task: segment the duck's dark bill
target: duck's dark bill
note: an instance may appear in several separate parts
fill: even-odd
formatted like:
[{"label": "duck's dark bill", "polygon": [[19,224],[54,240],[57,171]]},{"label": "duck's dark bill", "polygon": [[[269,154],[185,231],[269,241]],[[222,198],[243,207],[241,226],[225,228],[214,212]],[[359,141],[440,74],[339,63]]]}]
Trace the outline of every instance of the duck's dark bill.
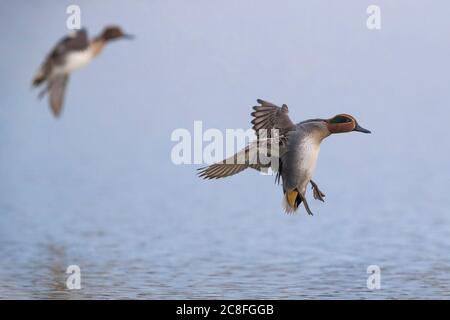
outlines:
[{"label": "duck's dark bill", "polygon": [[360,124],[356,124],[356,126],[353,131],[356,131],[364,133],[370,133],[372,132],[360,126],[358,125]]}]

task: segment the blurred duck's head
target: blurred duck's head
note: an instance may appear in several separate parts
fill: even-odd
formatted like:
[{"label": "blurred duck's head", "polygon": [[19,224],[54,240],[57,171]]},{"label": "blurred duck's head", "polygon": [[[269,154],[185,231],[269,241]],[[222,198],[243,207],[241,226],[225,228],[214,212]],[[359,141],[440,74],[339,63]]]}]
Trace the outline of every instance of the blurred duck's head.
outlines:
[{"label": "blurred duck's head", "polygon": [[122,29],[120,27],[116,26],[110,26],[105,28],[101,35],[101,38],[105,41],[109,41],[117,39],[132,39],[135,37],[134,36],[124,33]]}]

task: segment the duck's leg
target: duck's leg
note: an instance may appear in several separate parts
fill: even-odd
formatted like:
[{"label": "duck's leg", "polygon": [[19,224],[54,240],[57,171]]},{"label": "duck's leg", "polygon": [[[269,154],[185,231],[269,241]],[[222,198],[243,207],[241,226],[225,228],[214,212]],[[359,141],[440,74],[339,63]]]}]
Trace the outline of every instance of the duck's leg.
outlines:
[{"label": "duck's leg", "polygon": [[310,180],[311,186],[312,184],[313,194],[314,198],[323,202],[324,202],[323,196],[324,198],[325,196],[325,194],[321,191],[320,190],[317,185],[313,180]]},{"label": "duck's leg", "polygon": [[300,193],[298,193],[298,194],[302,201],[306,210],[309,215],[313,215],[313,214],[310,209],[305,197],[304,194]]}]

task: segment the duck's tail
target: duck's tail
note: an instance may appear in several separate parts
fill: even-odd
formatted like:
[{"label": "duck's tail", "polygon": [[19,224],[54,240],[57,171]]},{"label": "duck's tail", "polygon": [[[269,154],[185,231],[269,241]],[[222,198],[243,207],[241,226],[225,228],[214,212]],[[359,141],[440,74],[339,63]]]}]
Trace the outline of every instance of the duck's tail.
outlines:
[{"label": "duck's tail", "polygon": [[302,202],[302,200],[297,189],[293,189],[295,190],[285,192],[283,198],[283,205],[286,212],[287,213],[293,213],[298,209],[298,205]]}]

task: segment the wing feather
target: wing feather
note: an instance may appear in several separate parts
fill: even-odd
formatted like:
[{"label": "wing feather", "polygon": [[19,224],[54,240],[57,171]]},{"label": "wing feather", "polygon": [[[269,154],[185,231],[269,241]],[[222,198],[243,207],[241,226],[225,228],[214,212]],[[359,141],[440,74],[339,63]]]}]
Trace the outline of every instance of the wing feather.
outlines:
[{"label": "wing feather", "polygon": [[[259,99],[256,101],[261,105],[253,107],[254,111],[250,114],[253,116],[252,124],[257,136],[257,140],[248,145],[248,146],[232,156],[222,161],[199,169],[198,175],[202,178],[207,179],[215,179],[222,178],[234,175],[248,168],[250,168],[261,171],[271,168],[278,173],[278,181],[280,173],[278,171],[280,163],[280,156],[285,152],[286,138],[286,134],[290,131],[295,129],[295,125],[290,119],[288,115],[288,108],[285,104],[279,107],[270,102]],[[279,132],[279,136],[273,136],[271,130],[276,128]],[[259,131],[263,129],[267,132]]]},{"label": "wing feather", "polygon": [[198,175],[202,178],[207,179],[215,179],[222,178],[234,175],[248,168],[251,168],[260,171],[272,167],[274,168],[273,164],[270,160],[275,160],[278,166],[278,147],[279,145],[278,138],[271,138],[253,142],[239,152],[228,158],[220,162],[199,169]]},{"label": "wing feather", "polygon": [[272,103],[259,99],[256,101],[261,105],[252,107],[255,111],[251,113],[253,119],[251,122],[256,133],[258,137],[264,133],[260,130],[265,130],[265,136],[269,138],[273,136],[271,130],[276,129],[279,131],[279,135],[282,136],[291,130],[295,129],[295,124],[291,121],[288,115],[288,109],[287,105],[283,104],[281,108]]}]

